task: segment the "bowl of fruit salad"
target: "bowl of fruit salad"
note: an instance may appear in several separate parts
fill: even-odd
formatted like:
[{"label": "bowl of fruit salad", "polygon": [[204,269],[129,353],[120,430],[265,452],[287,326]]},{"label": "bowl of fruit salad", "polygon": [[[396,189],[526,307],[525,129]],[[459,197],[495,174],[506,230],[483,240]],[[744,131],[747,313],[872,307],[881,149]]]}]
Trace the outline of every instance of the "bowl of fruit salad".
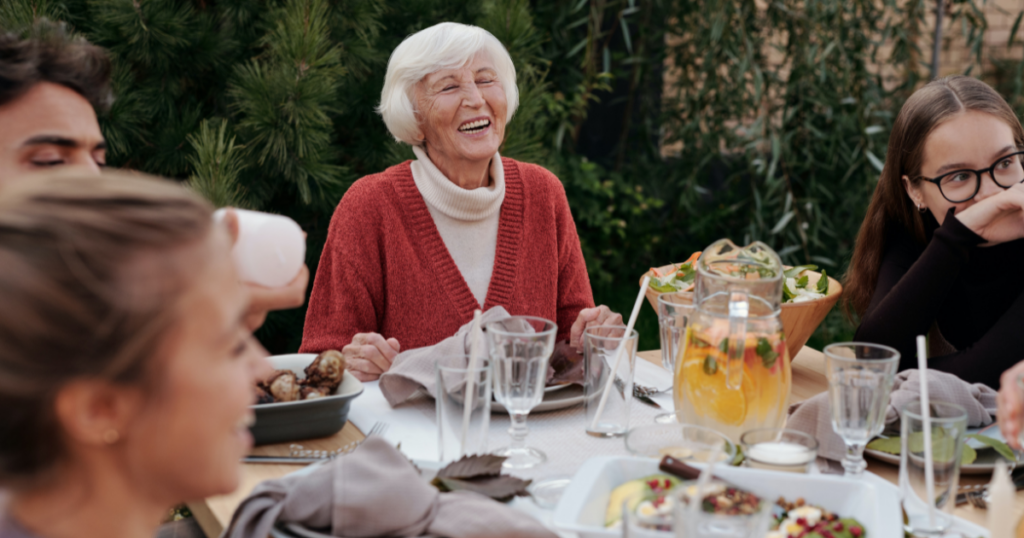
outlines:
[{"label": "bowl of fruit salad", "polygon": [[[780,317],[790,358],[794,358],[839,299],[842,292],[842,285],[823,271],[819,272],[814,264],[786,268]],[[696,275],[696,264],[701,252],[695,252],[684,262],[653,268],[640,278],[651,276],[645,295],[656,312],[659,294],[676,291],[684,299],[688,297],[692,300],[694,283]]]}]

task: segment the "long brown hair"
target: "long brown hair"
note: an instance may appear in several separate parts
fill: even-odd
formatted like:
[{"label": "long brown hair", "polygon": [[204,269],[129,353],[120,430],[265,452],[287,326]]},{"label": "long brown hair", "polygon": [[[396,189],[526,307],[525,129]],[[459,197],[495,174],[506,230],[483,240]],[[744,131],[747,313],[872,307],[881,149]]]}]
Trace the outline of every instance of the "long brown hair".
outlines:
[{"label": "long brown hair", "polygon": [[998,93],[985,83],[973,78],[956,75],[933,81],[914,93],[901,108],[890,135],[885,164],[859,233],[849,268],[844,279],[844,306],[848,315],[851,309],[859,316],[863,316],[874,294],[888,233],[895,227],[901,227],[909,232],[914,239],[923,244],[926,240],[923,218],[905,190],[902,177],[907,176],[915,184],[921,181],[920,172],[926,140],[932,131],[943,122],[965,111],[980,111],[1001,119],[1012,128],[1017,146],[1024,146],[1024,130],[1012,109]]},{"label": "long brown hair", "polygon": [[53,407],[58,391],[71,380],[89,378],[129,385],[151,382],[160,345],[181,318],[176,301],[200,267],[198,257],[179,254],[199,246],[211,231],[212,208],[196,195],[169,181],[115,172],[93,177],[68,170],[25,179],[0,190],[0,387],[0,488],[21,488],[37,483],[66,455],[64,438]]}]

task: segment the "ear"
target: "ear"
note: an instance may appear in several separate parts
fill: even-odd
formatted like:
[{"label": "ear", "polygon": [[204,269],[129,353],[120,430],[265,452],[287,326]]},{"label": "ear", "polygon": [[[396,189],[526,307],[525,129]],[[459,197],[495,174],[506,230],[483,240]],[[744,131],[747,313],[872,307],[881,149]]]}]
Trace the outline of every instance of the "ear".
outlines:
[{"label": "ear", "polygon": [[97,380],[82,380],[69,383],[59,391],[55,400],[55,411],[57,418],[69,440],[74,444],[93,446],[113,445],[126,437],[128,427],[141,404],[141,396],[138,390]]},{"label": "ear", "polygon": [[920,208],[925,206],[923,196],[918,187],[912,183],[907,175],[903,175],[901,179],[907,193],[915,207]]}]

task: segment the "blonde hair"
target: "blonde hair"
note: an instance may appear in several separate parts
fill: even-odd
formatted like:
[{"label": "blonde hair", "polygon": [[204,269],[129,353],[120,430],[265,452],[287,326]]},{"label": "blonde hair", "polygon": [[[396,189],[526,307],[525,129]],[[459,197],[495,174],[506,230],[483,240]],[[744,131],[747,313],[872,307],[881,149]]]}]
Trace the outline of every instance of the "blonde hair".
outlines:
[{"label": "blonde hair", "polygon": [[0,298],[0,450],[0,487],[16,487],[31,484],[54,466],[65,454],[62,434],[53,407],[56,395],[67,382],[83,378],[100,379],[119,384],[138,384],[148,379],[160,345],[179,318],[176,300],[186,288],[190,276],[202,268],[192,255],[182,261],[181,249],[202,244],[212,227],[212,206],[184,188],[167,180],[110,172],[97,176],[69,170],[28,178],[0,189]]},{"label": "blonde hair", "polygon": [[507,103],[506,122],[511,121],[519,102],[515,68],[509,53],[497,38],[483,28],[451,22],[446,22],[429,27],[406,38],[393,52],[390,58],[378,109],[388,129],[397,141],[416,146],[424,142],[418,137],[421,133],[412,94],[414,86],[427,75],[443,69],[452,69],[464,66],[480,51],[487,52],[497,71],[497,77],[504,91]]}]

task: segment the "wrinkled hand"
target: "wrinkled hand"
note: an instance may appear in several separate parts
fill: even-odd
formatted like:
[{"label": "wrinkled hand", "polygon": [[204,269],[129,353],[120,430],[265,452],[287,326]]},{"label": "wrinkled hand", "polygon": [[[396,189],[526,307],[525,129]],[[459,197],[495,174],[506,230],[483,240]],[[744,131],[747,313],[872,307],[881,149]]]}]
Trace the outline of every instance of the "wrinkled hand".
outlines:
[{"label": "wrinkled hand", "polygon": [[623,319],[621,315],[611,311],[606,305],[601,305],[593,308],[588,308],[581,310],[576,321],[573,324],[570,333],[570,343],[578,352],[582,352],[582,335],[585,330],[590,327],[601,326],[623,326]]},{"label": "wrinkled hand", "polygon": [[987,244],[992,245],[1017,239],[1024,237],[1024,184],[1018,183],[1011,188],[980,201],[955,215],[960,222],[987,241]]},{"label": "wrinkled hand", "polygon": [[310,276],[308,267],[304,264],[297,276],[288,284],[279,288],[270,288],[250,283],[245,283],[250,295],[250,304],[244,321],[249,330],[254,331],[262,325],[269,311],[290,309],[299,307],[304,304],[306,291]]},{"label": "wrinkled hand", "polygon": [[385,340],[383,336],[377,333],[357,333],[351,343],[343,347],[342,352],[346,360],[346,367],[359,381],[372,381],[378,379],[381,374],[389,370],[394,359],[400,351],[400,343],[394,338],[389,338]]},{"label": "wrinkled hand", "polygon": [[1011,447],[1018,450],[1022,448],[1019,438],[1022,427],[1022,419],[1024,419],[1024,400],[1018,387],[1017,382],[1020,377],[1024,375],[1024,362],[1021,362],[1003,373],[1000,379],[1001,386],[997,398],[997,419],[1001,433]]}]

